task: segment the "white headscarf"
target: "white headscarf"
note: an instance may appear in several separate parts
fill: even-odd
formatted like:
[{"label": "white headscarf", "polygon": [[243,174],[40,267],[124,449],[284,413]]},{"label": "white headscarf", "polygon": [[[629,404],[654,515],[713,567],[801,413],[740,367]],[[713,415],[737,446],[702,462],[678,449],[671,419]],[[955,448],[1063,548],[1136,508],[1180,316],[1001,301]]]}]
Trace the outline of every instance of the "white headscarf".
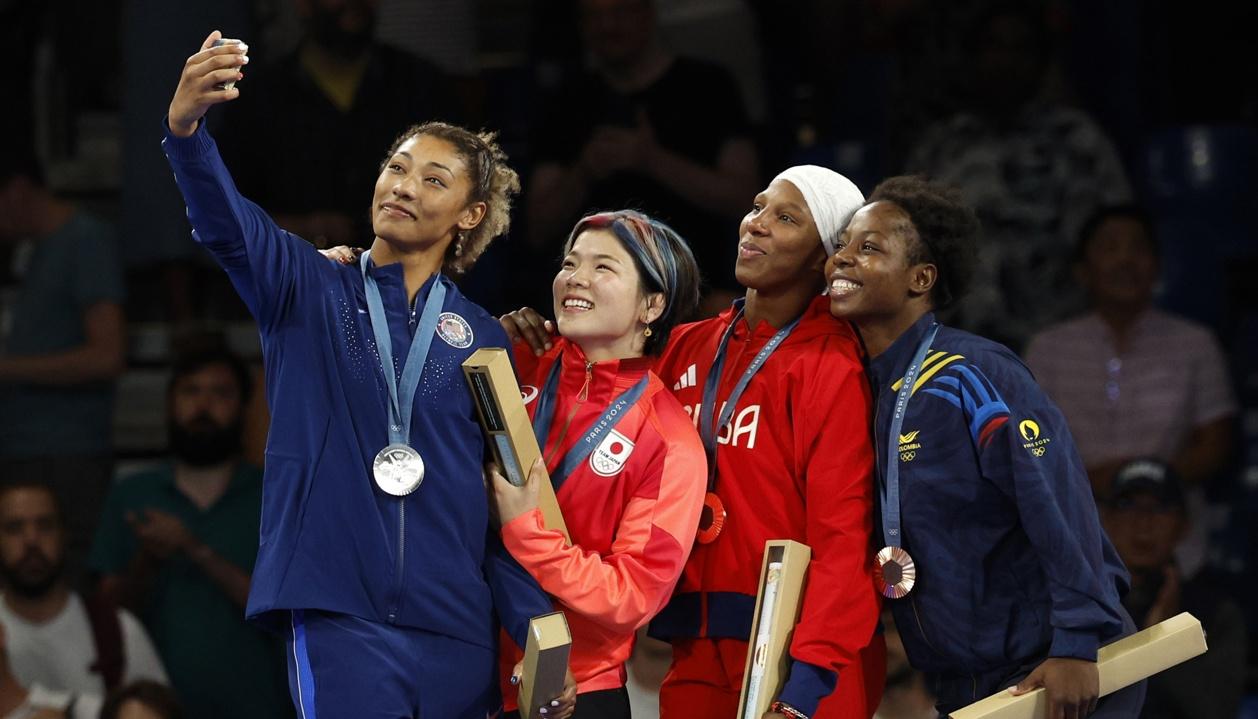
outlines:
[{"label": "white headscarf", "polygon": [[788,168],[774,178],[788,181],[799,189],[805,200],[815,223],[828,256],[833,255],[840,235],[853,215],[865,203],[865,198],[857,186],[844,176],[830,169],[812,165],[801,165]]}]

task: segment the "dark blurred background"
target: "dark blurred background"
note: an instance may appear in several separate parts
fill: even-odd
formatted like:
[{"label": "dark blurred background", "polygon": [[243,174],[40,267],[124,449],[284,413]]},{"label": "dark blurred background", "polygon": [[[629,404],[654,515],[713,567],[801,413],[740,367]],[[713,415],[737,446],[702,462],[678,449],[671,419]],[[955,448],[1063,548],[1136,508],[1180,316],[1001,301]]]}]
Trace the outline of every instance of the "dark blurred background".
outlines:
[{"label": "dark blurred background", "polygon": [[[191,241],[182,202],[160,149],[161,121],[185,60],[214,28],[251,46],[239,101],[210,111],[209,125],[240,188],[287,228],[318,246],[371,244],[366,206],[382,154],[406,125],[437,118],[495,131],[524,182],[509,235],[495,242],[464,281],[465,292],[496,315],[523,305],[550,308],[549,283],[568,229],[584,211],[634,205],[670,222],[691,242],[705,272],[709,313],[737,294],[732,268],[739,219],[757,191],[789,164],[818,163],[845,173],[867,193],[884,177],[913,171],[959,185],[984,222],[977,288],[951,321],[1026,352],[1036,373],[1062,370],[1033,350],[1088,363],[1081,317],[1111,318],[1107,302],[1175,318],[1181,335],[1127,322],[1097,351],[1096,383],[1065,367],[1066,382],[1047,387],[1079,432],[1098,423],[1130,438],[1146,431],[1110,418],[1165,413],[1179,432],[1086,461],[1103,506],[1114,470],[1137,454],[1174,463],[1188,486],[1196,543],[1180,561],[1185,578],[1208,570],[1256,626],[1258,573],[1258,281],[1258,3],[1217,0],[1024,0],[547,0],[0,0],[0,42],[11,54],[0,135],[4,156],[0,210],[0,394],[0,429],[15,438],[32,420],[27,389],[34,383],[73,403],[78,390],[108,402],[108,428],[81,448],[115,476],[165,456],[168,368],[181,353],[225,346],[258,366],[259,350],[252,322],[224,276]],[[40,240],[77,213],[98,224],[78,273],[30,295]],[[94,347],[119,332],[117,367],[66,379],[31,376],[10,361]],[[43,345],[27,337],[58,294],[83,316],[83,336]],[[1112,257],[1087,255],[1125,227],[1093,222],[1115,207],[1132,208],[1144,245]],[[245,428],[245,456],[261,462],[266,409],[256,392]],[[1237,658],[1250,716],[1258,716],[1254,650]],[[15,450],[0,439],[0,460],[39,461],[33,438]],[[1134,393],[1151,392],[1156,399],[1128,406]],[[101,303],[121,313],[100,319]],[[1179,386],[1174,402],[1159,389]]]}]

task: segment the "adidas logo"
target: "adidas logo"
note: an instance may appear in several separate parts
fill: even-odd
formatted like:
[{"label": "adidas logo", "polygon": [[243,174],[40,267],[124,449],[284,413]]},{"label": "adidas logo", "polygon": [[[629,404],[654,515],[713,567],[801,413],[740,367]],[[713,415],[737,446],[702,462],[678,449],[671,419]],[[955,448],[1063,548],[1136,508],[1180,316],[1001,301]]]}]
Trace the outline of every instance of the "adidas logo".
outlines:
[{"label": "adidas logo", "polygon": [[697,385],[696,376],[696,365],[692,363],[686,371],[674,385],[673,389],[676,391]]}]

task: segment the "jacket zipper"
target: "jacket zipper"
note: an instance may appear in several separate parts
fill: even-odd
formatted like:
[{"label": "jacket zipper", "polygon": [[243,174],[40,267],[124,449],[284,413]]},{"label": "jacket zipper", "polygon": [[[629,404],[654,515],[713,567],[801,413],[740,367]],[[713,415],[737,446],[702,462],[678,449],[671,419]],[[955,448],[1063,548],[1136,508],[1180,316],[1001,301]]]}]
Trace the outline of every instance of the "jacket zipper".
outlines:
[{"label": "jacket zipper", "polygon": [[398,543],[396,555],[395,580],[387,617],[389,624],[396,622],[398,612],[403,581],[405,536],[405,497],[398,497]]},{"label": "jacket zipper", "polygon": [[567,432],[580,407],[588,398],[589,389],[592,383],[592,371],[594,364],[586,360],[585,367],[585,381],[577,395],[576,400],[563,425],[557,442],[551,452],[551,456],[546,458],[546,463],[549,467],[556,457],[562,450]]},{"label": "jacket zipper", "polygon": [[[396,622],[403,582],[405,547],[405,497],[398,497],[398,538],[395,568],[395,580],[386,620],[391,624]],[[416,317],[417,302],[410,305],[408,323],[412,333],[416,330],[417,316]]]}]

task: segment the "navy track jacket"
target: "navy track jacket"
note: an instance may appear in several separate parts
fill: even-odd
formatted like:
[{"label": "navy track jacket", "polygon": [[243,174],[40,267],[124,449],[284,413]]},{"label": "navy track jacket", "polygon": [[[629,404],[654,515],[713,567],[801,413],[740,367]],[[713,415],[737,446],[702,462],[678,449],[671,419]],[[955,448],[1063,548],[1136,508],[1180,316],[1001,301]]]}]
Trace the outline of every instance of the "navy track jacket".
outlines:
[{"label": "navy track jacket", "polygon": [[[388,395],[367,312],[360,267],[330,262],[303,240],[279,228],[259,207],[240,196],[203,121],[195,134],[183,140],[167,133],[162,145],[184,196],[195,240],[214,255],[259,323],[265,362],[267,395],[272,418],[266,453],[260,542],[247,608],[248,617],[273,625],[278,610],[316,609],[435,632],[486,647],[495,647],[494,608],[509,634],[523,647],[529,617],[552,611],[549,599],[505,551],[488,521],[488,501],[482,477],[484,443],[460,364],[480,346],[510,346],[497,320],[462,295],[447,278],[430,279],[417,295],[416,317],[436,280],[448,284],[447,299],[414,403],[410,442],[423,456],[427,470],[422,486],[404,498],[388,495],[376,487],[370,471],[375,454],[388,444]],[[370,268],[380,286],[397,366],[404,364],[414,332],[400,265]]]},{"label": "navy track jacket", "polygon": [[[941,327],[922,366],[898,437],[894,438],[899,463],[903,546],[915,560],[918,584],[906,598],[888,601],[912,665],[928,674],[971,674],[1034,663],[1050,656],[1096,660],[1097,647],[1121,634],[1124,615],[1119,598],[1128,586],[1128,574],[1101,528],[1087,476],[1061,412],[1046,398],[1021,360],[1003,346],[962,331]],[[875,432],[879,481],[885,484],[889,435],[897,390],[915,351],[934,319],[929,312],[869,364],[876,398]],[[875,542],[883,545],[882,516],[876,512]]]}]

